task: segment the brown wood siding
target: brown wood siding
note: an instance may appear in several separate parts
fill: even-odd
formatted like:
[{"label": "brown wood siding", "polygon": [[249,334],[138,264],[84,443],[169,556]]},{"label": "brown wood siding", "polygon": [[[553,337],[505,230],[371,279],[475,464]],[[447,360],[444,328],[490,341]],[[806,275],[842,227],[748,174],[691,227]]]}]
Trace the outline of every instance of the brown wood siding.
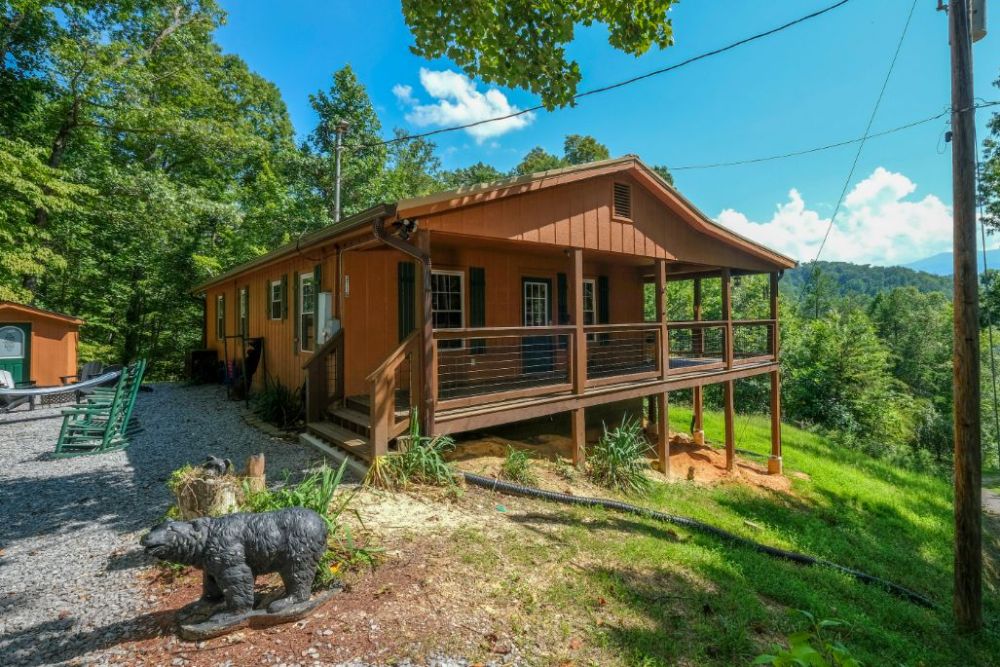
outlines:
[{"label": "brown wood siding", "polygon": [[[761,259],[702,234],[687,223],[627,174],[605,176],[433,215],[421,221],[424,228],[448,233],[540,243],[591,250],[744,269],[766,271],[774,268]],[[615,181],[631,184],[633,221],[617,220],[612,214],[612,192]]]},{"label": "brown wood siding", "polygon": [[62,384],[61,377],[77,374],[78,369],[78,325],[65,321],[48,317],[41,313],[37,314],[23,311],[19,309],[0,306],[0,326],[11,324],[29,324],[31,328],[29,371],[29,379],[41,386],[53,386]]},{"label": "brown wood siding", "polygon": [[[226,358],[223,342],[216,336],[216,298],[220,293],[225,295],[226,334],[231,335],[238,333],[239,322],[238,299],[240,289],[249,285],[249,304],[248,337],[264,337],[264,356],[254,378],[254,388],[263,387],[265,371],[270,378],[290,387],[301,387],[305,382],[305,373],[301,367],[312,353],[299,351],[296,355],[293,340],[295,334],[294,319],[297,309],[293,303],[295,295],[294,274],[311,273],[317,264],[322,264],[322,284],[317,291],[334,291],[337,272],[336,254],[332,246],[324,249],[311,248],[297,257],[272,264],[236,277],[224,284],[211,287],[206,292],[206,347],[217,351],[220,359]],[[279,280],[287,274],[287,318],[277,320],[270,319],[270,312],[265,306],[265,295],[269,293],[271,281]],[[241,352],[238,339],[229,339],[228,344],[228,361],[240,358]]]}]

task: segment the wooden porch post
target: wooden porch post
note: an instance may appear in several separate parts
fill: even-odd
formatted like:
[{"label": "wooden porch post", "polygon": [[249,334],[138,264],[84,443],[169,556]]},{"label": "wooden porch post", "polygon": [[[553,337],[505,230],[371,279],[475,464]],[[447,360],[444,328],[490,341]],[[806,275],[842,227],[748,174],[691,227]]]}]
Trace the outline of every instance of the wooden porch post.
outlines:
[{"label": "wooden porch post", "polygon": [[726,471],[731,471],[734,469],[735,457],[735,445],[734,422],[735,411],[734,404],[734,381],[731,380],[724,382],[724,411],[725,431]]},{"label": "wooden porch post", "polygon": [[[783,470],[781,424],[780,377],[780,370],[770,372],[770,380],[771,452],[768,462],[768,474],[782,475]],[[772,342],[771,349],[775,362],[779,361],[779,349],[778,306],[779,302],[778,287],[778,274],[773,272],[770,275],[770,319],[774,320],[771,330]]]},{"label": "wooden porch post", "polygon": [[586,436],[585,419],[585,413],[583,408],[576,408],[571,411],[571,423],[572,455],[572,461],[574,466],[579,467],[583,466],[586,458],[585,447]]},{"label": "wooden porch post", "polygon": [[[666,379],[669,371],[669,343],[667,321],[667,292],[666,261],[658,258],[656,266],[656,311],[659,328],[658,340],[659,344],[657,352],[660,360],[660,366],[661,378]],[[656,394],[656,417],[657,455],[661,472],[669,478],[670,474],[669,411],[669,400],[667,391]]]},{"label": "wooden porch post", "polygon": [[670,476],[670,445],[669,422],[669,395],[666,391],[656,394],[656,415],[657,443],[656,448],[659,468],[661,472],[669,478]]},{"label": "wooden porch post", "polygon": [[[575,395],[581,395],[585,392],[587,376],[587,344],[584,326],[583,269],[583,250],[575,247],[572,251],[573,264],[572,269],[573,311],[572,316],[574,325],[573,340],[573,387]],[[575,466],[582,467],[585,461],[586,430],[584,407],[572,410],[572,422],[573,462]]]},{"label": "wooden porch post", "polygon": [[[695,443],[699,445],[705,445],[703,418],[703,388],[700,384],[692,388],[692,395],[694,423],[692,436]],[[701,279],[696,277],[693,281],[693,320],[699,322],[702,318]],[[696,328],[692,333],[694,351],[700,354],[703,350],[703,335],[702,330]]]},{"label": "wooden porch post", "polygon": [[721,283],[722,295],[721,293],[722,318],[725,322],[724,359],[726,368],[731,370],[733,363],[733,348],[732,299],[731,272],[729,268],[723,268],[721,271]]},{"label": "wooden porch post", "polygon": [[433,332],[431,263],[429,258],[431,250],[429,230],[419,230],[416,235],[416,246],[426,254],[429,260],[421,263],[420,289],[418,293],[421,299],[416,310],[419,318],[418,323],[421,330],[421,352],[420,356],[421,372],[421,401],[419,418],[422,433],[427,436],[434,436],[435,420],[435,399],[434,392],[436,368],[435,359],[435,344]]},{"label": "wooden porch post", "polygon": [[768,473],[779,475],[783,474],[781,426],[780,387],[780,372],[776,370],[770,373],[770,409],[771,453],[768,460]]}]

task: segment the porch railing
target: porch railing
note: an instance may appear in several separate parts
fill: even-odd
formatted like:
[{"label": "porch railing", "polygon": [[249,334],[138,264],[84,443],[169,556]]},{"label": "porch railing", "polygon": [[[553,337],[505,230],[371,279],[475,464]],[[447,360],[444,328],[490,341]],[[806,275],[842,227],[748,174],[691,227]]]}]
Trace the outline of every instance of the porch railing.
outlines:
[{"label": "porch railing", "polygon": [[733,322],[733,365],[747,364],[774,359],[776,355],[775,321],[769,320],[742,320]]},{"label": "porch railing", "polygon": [[[467,408],[502,401],[572,392],[576,384],[575,341],[576,327],[569,325],[545,327],[514,327],[435,329],[434,336],[436,377],[434,394],[437,410]],[[682,375],[768,361],[775,358],[774,320],[746,320],[729,322],[720,320],[675,322],[667,323],[669,361],[662,359],[662,330],[659,322],[584,326],[586,360],[584,388],[589,388],[618,383],[648,380],[663,376],[663,363],[668,363],[668,375]],[[727,331],[731,331],[732,345],[727,345]]]},{"label": "porch railing", "polygon": [[668,323],[670,366],[670,372],[675,374],[724,367],[726,363],[726,339],[727,321],[686,321]]},{"label": "porch railing", "polygon": [[434,335],[437,352],[437,405],[442,409],[470,406],[502,400],[568,391],[572,386],[572,363],[574,326],[556,326],[552,327],[513,327],[435,330]]},{"label": "porch railing", "polygon": [[327,411],[332,404],[344,397],[344,330],[342,329],[321,345],[303,365],[307,376],[305,408],[307,421],[320,421],[324,419]]},{"label": "porch railing", "polygon": [[385,450],[379,451],[392,439],[404,432],[408,426],[410,408],[419,404],[421,377],[419,367],[419,352],[420,337],[418,331],[414,331],[386,358],[380,366],[367,377],[370,403],[370,429],[371,441],[375,446],[375,456],[386,454]]},{"label": "porch railing", "polygon": [[621,381],[626,378],[635,380],[655,377],[660,374],[660,326],[655,323],[643,323],[639,324],[607,325],[594,325],[585,327],[587,339],[587,386],[597,386]]}]

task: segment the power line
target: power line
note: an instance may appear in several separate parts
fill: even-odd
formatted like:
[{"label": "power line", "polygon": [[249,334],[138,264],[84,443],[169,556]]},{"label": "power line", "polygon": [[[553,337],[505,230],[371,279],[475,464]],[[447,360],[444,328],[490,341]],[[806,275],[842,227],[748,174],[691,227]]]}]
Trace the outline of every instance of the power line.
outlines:
[{"label": "power line", "polygon": [[[763,32],[755,34],[722,47],[696,55],[673,65],[661,68],[621,81],[575,94],[572,98],[575,101],[585,97],[606,92],[682,68],[699,61],[718,55],[783,31],[828,13],[846,4],[852,0],[840,0],[831,5]],[[398,137],[383,141],[351,146],[352,150],[359,150],[378,147],[479,126],[486,124],[510,119],[538,111],[547,110],[543,103],[504,115],[415,134]]]},{"label": "power line", "polygon": [[[801,156],[841,147],[865,141],[869,139],[883,137],[937,120],[952,113],[952,108],[947,108],[940,113],[879,132],[867,134],[863,136],[805,149],[759,157],[728,161],[675,166],[666,165],[671,172],[676,171],[706,169],[744,165]],[[978,109],[1000,105],[1000,101],[985,101],[972,107]]]},{"label": "power line", "polygon": [[858,148],[829,223],[814,260],[818,261],[833,228],[836,216],[842,205],[862,152],[865,142],[873,124],[887,87],[911,22],[917,2],[917,0],[913,0],[904,26],[875,104],[873,108],[864,133],[859,143]]}]

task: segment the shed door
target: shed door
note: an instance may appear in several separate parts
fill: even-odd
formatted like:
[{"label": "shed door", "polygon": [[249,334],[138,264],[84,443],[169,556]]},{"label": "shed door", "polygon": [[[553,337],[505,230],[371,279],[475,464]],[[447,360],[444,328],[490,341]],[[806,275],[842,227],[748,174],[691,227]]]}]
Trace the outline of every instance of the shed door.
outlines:
[{"label": "shed door", "polygon": [[28,382],[30,378],[30,336],[31,328],[30,324],[0,324],[0,370],[6,370],[10,372],[15,382]]}]

